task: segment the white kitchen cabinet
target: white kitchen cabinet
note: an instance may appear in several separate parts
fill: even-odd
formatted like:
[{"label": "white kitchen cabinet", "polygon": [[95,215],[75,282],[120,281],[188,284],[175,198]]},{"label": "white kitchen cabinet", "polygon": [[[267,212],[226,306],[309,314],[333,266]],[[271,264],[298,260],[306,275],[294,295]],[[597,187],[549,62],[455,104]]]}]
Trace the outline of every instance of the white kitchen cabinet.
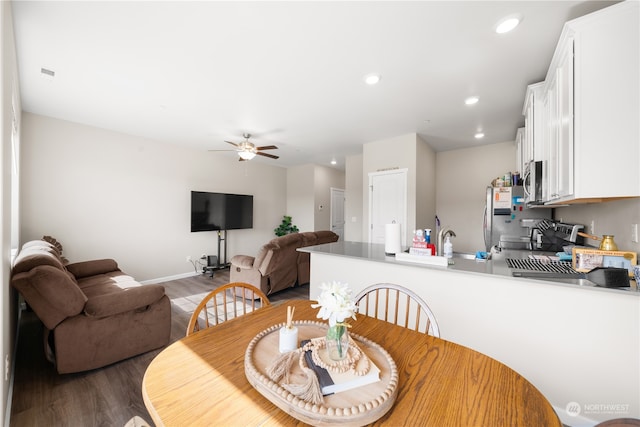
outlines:
[{"label": "white kitchen cabinet", "polygon": [[525,118],[525,125],[520,135],[516,135],[517,141],[520,137],[520,150],[518,167],[525,186],[526,201],[530,201],[529,190],[526,183],[530,182],[533,163],[544,159],[544,141],[545,123],[543,119],[545,115],[543,102],[544,100],[544,88],[545,82],[540,82],[528,86],[525,97],[525,102],[523,108],[523,115]]},{"label": "white kitchen cabinet", "polygon": [[547,130],[547,137],[545,138],[547,167],[544,176],[546,176],[546,191],[543,190],[544,201],[554,201],[566,197],[571,197],[574,193],[574,160],[573,153],[574,149],[573,126],[574,107],[573,103],[574,95],[573,74],[574,66],[573,39],[568,37],[560,48],[561,55],[556,68],[546,88],[546,95],[544,100],[545,106]]},{"label": "white kitchen cabinet", "polygon": [[557,192],[557,172],[559,167],[557,155],[558,150],[557,115],[557,80],[555,74],[546,86],[545,96],[543,100],[545,123],[542,156],[543,164],[542,197],[545,202],[557,199],[557,195],[554,197],[551,195]]},{"label": "white kitchen cabinet", "polygon": [[517,129],[516,138],[515,140],[516,144],[516,170],[522,174],[525,170],[525,157],[523,152],[524,148],[524,143],[526,127],[521,128]]},{"label": "white kitchen cabinet", "polygon": [[542,102],[544,98],[544,82],[528,85],[525,97],[525,103],[523,109],[523,114],[525,118],[525,131],[523,147],[523,163],[525,163],[542,159],[542,152],[543,142],[542,133],[544,124],[541,119],[543,117],[542,110],[543,107]]},{"label": "white kitchen cabinet", "polygon": [[537,116],[534,103],[534,120],[541,119],[543,131],[534,135],[534,159],[544,161],[543,197],[548,204],[595,202],[630,197],[640,197],[640,56],[640,1],[625,1],[566,23],[564,27],[543,86],[542,102],[544,118]]}]

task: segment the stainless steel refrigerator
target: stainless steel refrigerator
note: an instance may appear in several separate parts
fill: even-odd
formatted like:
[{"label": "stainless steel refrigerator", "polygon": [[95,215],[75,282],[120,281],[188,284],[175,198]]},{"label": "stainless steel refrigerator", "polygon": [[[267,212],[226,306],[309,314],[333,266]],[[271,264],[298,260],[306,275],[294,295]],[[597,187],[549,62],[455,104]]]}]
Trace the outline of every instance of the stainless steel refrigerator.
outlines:
[{"label": "stainless steel refrigerator", "polygon": [[547,208],[527,209],[525,204],[523,186],[513,187],[486,187],[486,203],[484,213],[483,229],[486,251],[488,252],[494,247],[506,249],[537,250],[536,243],[536,232],[541,221],[552,218],[552,210]]}]

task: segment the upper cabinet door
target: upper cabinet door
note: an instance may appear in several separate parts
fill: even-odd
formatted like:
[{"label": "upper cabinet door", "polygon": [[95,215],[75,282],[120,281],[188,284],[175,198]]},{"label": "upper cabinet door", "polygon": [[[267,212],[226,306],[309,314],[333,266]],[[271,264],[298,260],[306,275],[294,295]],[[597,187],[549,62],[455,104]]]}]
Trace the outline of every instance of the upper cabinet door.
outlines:
[{"label": "upper cabinet door", "polygon": [[573,38],[568,38],[562,50],[562,56],[559,63],[556,75],[557,75],[557,139],[556,154],[558,163],[557,174],[557,186],[556,191],[557,197],[567,197],[574,194],[574,85],[573,77],[574,63]]}]

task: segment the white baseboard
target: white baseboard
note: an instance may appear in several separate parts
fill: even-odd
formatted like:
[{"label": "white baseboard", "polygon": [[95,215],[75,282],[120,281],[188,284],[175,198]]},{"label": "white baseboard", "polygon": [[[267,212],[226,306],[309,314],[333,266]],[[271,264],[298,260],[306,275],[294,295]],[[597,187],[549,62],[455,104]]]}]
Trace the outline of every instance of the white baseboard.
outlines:
[{"label": "white baseboard", "polygon": [[191,277],[199,275],[201,273],[194,272],[190,272],[188,273],[184,273],[171,276],[169,276],[153,279],[143,281],[139,282],[144,285],[149,284],[154,284],[159,283]]}]

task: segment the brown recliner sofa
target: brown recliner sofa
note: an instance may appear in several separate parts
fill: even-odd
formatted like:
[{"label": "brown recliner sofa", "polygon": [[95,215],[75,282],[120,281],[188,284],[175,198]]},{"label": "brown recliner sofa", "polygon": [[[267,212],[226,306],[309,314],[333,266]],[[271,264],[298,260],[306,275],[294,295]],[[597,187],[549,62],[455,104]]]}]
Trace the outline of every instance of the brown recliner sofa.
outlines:
[{"label": "brown recliner sofa", "polygon": [[62,247],[55,239],[28,241],[16,257],[12,270],[11,283],[19,292],[44,325],[45,356],[54,363],[58,372],[62,374],[89,370],[102,367],[139,354],[167,345],[170,339],[171,321],[171,305],[162,285],[142,285],[119,269],[116,261],[109,259],[95,260],[69,264],[62,254]]},{"label": "brown recliner sofa", "polygon": [[298,248],[334,242],[338,240],[339,236],[331,231],[319,231],[313,232],[292,233],[275,238],[262,246],[255,257],[244,255],[236,255],[231,259],[230,276],[230,282],[242,282],[249,283],[259,288],[267,295],[298,285],[309,283],[310,273],[309,253],[299,252]]}]

